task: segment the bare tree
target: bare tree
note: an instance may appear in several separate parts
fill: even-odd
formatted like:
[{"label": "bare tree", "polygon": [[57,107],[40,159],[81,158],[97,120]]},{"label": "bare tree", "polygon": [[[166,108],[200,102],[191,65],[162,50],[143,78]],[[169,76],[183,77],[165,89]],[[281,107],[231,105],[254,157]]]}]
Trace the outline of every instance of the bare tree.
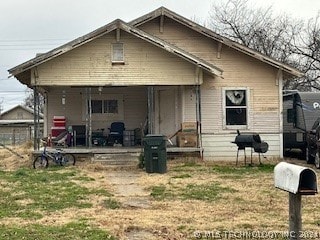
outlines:
[{"label": "bare tree", "polygon": [[[34,109],[35,101],[34,95],[34,91],[31,90],[33,89],[26,89],[26,95],[27,95],[25,99],[24,100],[24,105],[30,108]],[[37,98],[39,102],[40,112],[43,112],[44,104],[44,98],[39,92],[38,94],[38,98]]]},{"label": "bare tree", "polygon": [[294,43],[292,47],[294,53],[299,61],[301,70],[306,73],[305,78],[301,79],[302,80],[301,84],[306,85],[310,88],[320,90],[320,82],[319,84],[320,78],[320,10],[318,14],[315,18],[310,19],[307,23],[305,28],[300,33],[296,35],[294,39]]},{"label": "bare tree", "polygon": [[319,49],[320,45],[319,36],[319,16],[314,20],[311,19],[306,26],[303,20],[298,20],[291,18],[286,14],[276,15],[273,13],[272,6],[265,8],[255,8],[249,5],[247,0],[229,0],[224,3],[217,3],[213,4],[210,14],[210,27],[219,34],[284,63],[290,64],[305,73],[305,77],[299,78],[291,79],[284,83],[284,88],[289,89],[311,90],[313,88],[319,88],[317,81],[319,78]]}]

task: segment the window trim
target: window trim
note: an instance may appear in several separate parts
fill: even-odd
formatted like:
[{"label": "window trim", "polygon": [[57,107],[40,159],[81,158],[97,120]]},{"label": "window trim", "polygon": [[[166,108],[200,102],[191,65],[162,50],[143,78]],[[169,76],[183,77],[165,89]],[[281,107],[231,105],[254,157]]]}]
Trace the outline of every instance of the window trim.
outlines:
[{"label": "window trim", "polygon": [[[250,123],[250,117],[249,119],[250,113],[249,115],[250,109],[250,91],[248,87],[224,87],[226,88],[222,88],[222,101],[223,119],[223,129],[229,129],[233,130],[242,129],[242,130],[249,129]],[[226,118],[227,118],[226,93],[229,90],[244,90],[246,94],[246,107],[243,108],[246,108],[246,125],[227,125]]]},{"label": "window trim", "polygon": [[[125,60],[124,43],[120,42],[116,42],[111,44],[111,60],[112,64],[124,64]],[[115,57],[116,53],[115,51],[118,51],[115,48],[115,46],[122,46],[122,49],[119,49],[119,51],[122,50],[122,57],[123,58],[119,59]]]}]

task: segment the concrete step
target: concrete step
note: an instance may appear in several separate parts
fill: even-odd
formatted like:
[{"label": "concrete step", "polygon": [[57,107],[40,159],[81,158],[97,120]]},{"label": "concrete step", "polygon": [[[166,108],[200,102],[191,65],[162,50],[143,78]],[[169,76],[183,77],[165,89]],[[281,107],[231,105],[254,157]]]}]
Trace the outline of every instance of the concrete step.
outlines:
[{"label": "concrete step", "polygon": [[109,165],[131,166],[137,166],[137,165],[139,162],[139,153],[105,153],[101,154],[94,154],[93,158],[92,159],[93,162],[100,162]]}]

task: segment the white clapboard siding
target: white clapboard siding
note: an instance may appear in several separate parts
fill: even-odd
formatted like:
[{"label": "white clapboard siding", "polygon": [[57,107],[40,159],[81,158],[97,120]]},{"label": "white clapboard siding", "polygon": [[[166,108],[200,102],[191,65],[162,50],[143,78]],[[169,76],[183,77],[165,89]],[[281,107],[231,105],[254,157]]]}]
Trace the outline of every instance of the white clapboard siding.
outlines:
[{"label": "white clapboard siding", "polygon": [[[236,144],[232,143],[235,139],[236,133],[231,134],[221,135],[212,135],[206,134],[202,135],[202,142],[204,150],[204,160],[236,160],[237,153],[237,149],[238,149]],[[259,134],[262,140],[268,143],[269,149],[267,153],[263,154],[267,159],[271,159],[278,158],[280,149],[279,144],[280,138],[279,140],[279,135],[275,134]],[[251,148],[246,148],[246,152],[247,160],[250,159],[251,152]],[[244,154],[243,150],[239,150],[239,159],[243,158]],[[258,156],[258,153],[253,152],[253,156]]]},{"label": "white clapboard siding", "polygon": [[195,122],[196,120],[196,95],[195,88],[191,86],[185,86],[184,89],[184,112],[183,121],[186,122]]},{"label": "white clapboard siding", "polygon": [[195,80],[196,67],[192,64],[183,59],[140,39],[126,33],[122,33],[120,41],[124,44],[124,64],[112,64],[111,57],[111,44],[115,42],[114,35],[116,35],[112,32],[107,35],[66,53],[50,61],[38,66],[37,71],[38,78],[36,82],[40,85],[70,85],[75,86],[88,85],[121,85],[147,85],[151,84],[156,85],[175,85],[194,84]]},{"label": "white clapboard siding", "polygon": [[159,23],[158,19],[150,21],[143,25],[138,27],[151,34],[163,39],[176,45],[180,48],[184,49],[193,54],[200,57],[205,60],[213,63],[218,59],[216,58],[217,54],[218,44],[212,40],[203,36],[203,35],[194,31],[189,28],[182,25],[168,18],[165,18],[164,31],[161,33],[159,30]]}]

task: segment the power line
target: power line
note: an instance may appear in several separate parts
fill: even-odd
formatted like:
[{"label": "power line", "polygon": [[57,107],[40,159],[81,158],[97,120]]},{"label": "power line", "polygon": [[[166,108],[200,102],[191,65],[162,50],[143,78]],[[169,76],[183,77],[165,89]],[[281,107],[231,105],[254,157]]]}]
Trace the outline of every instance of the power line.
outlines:
[{"label": "power line", "polygon": [[0,49],[0,51],[14,51],[18,50],[22,51],[21,50],[25,51],[32,50],[32,51],[39,50],[47,50],[50,48],[9,48],[7,49]]},{"label": "power line", "polygon": [[54,46],[58,46],[68,41],[70,41],[70,39],[23,39],[25,40],[19,39],[8,39],[4,40],[0,40],[0,51],[24,51],[45,50],[49,50]]},{"label": "power line", "polygon": [[25,90],[0,90],[0,93],[23,93],[21,92],[25,93],[27,91]]},{"label": "power line", "polygon": [[29,42],[34,41],[32,42],[45,41],[64,41],[69,39],[67,38],[63,38],[57,39],[51,38],[53,39],[47,38],[49,39],[4,39],[0,40],[0,42]]},{"label": "power line", "polygon": [[42,44],[0,44],[0,47],[5,47],[20,46],[18,47],[22,46],[20,47],[35,46],[40,46],[38,45],[45,46],[53,46],[59,44],[57,43],[44,43]]},{"label": "power line", "polygon": [[1,79],[0,77],[0,81],[7,81],[18,80],[14,78],[7,78]]}]

